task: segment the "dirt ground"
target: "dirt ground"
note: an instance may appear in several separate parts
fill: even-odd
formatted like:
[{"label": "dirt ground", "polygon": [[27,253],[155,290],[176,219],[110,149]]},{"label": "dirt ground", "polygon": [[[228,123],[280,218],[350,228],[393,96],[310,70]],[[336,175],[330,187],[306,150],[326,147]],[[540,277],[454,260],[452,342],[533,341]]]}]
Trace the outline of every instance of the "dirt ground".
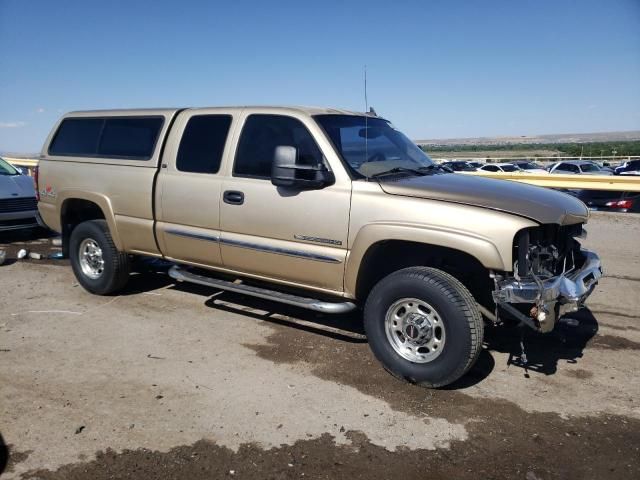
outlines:
[{"label": "dirt ground", "polygon": [[2,479],[194,479],[231,478],[518,478],[529,480],[564,478],[640,478],[640,274],[640,215],[595,214],[589,223],[587,246],[601,253],[606,273],[590,300],[589,308],[575,314],[579,326],[564,325],[548,336],[527,333],[525,341],[530,364],[524,369],[518,362],[518,333],[512,329],[496,328],[487,330],[485,348],[476,367],[458,383],[444,390],[426,390],[395,380],[382,369],[369,352],[358,315],[332,317],[193,286],[173,283],[158,264],[134,275],[125,293],[112,297],[94,297],[78,287],[66,260],[14,260],[17,249],[25,247],[47,253],[56,252],[50,238],[0,237],[0,248],[8,251],[7,263],[0,267],[0,468]]}]

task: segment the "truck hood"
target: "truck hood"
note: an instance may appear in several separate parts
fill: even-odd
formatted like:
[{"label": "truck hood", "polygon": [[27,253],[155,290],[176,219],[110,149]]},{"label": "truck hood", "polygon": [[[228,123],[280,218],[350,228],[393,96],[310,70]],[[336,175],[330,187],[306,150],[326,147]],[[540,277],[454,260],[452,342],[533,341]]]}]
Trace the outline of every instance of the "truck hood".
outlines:
[{"label": "truck hood", "polygon": [[461,174],[434,174],[432,175],[379,180],[381,188],[388,194],[421,198],[457,203],[502,211],[531,219],[542,224],[556,224],[565,225],[586,222],[588,215],[588,209],[581,201],[567,194],[541,187],[537,187],[514,181],[485,178]]},{"label": "truck hood", "polygon": [[33,180],[31,177],[24,175],[0,175],[0,199],[20,198],[27,197],[35,197],[35,189]]}]

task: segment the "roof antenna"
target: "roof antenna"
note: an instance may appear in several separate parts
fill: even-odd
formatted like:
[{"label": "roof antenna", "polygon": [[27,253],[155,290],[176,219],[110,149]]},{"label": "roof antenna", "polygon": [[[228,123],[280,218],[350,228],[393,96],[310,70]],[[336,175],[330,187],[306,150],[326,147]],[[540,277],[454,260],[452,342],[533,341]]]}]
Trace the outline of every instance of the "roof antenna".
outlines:
[{"label": "roof antenna", "polygon": [[367,67],[368,66],[364,65],[364,86],[365,108],[365,113],[366,113],[373,116],[377,116],[377,114],[374,108],[369,106],[368,104],[367,91]]},{"label": "roof antenna", "polygon": [[364,68],[364,89],[365,111],[365,136],[364,134],[365,142],[365,155],[364,162],[365,164],[368,160],[368,108],[367,85],[367,67],[365,63]]},{"label": "roof antenna", "polygon": [[364,68],[364,92],[365,108],[365,112],[368,112],[369,108],[368,104],[367,89],[367,67],[365,63]]}]

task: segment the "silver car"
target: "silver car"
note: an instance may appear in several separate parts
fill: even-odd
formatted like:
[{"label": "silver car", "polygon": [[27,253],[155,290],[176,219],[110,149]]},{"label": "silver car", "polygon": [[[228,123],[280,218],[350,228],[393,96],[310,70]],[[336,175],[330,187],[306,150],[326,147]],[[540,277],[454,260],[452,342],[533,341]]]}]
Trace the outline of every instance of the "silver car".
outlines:
[{"label": "silver car", "polygon": [[37,202],[34,182],[31,177],[21,174],[17,169],[1,158],[0,159],[0,232],[10,230],[35,227],[39,225],[37,219]]},{"label": "silver car", "polygon": [[612,171],[603,169],[594,162],[582,160],[570,160],[568,161],[563,161],[552,164],[548,169],[549,173],[564,174],[574,174],[597,175],[613,175]]}]

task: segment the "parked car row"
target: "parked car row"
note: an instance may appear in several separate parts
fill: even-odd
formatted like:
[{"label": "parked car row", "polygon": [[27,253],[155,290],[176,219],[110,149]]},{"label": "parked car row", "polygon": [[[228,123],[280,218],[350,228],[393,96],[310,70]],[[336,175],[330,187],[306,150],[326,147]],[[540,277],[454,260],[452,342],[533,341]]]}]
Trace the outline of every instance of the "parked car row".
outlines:
[{"label": "parked car row", "polygon": [[529,173],[547,173],[543,166],[527,161],[521,161],[494,163],[490,163],[484,164],[480,162],[459,160],[457,161],[448,161],[441,164],[441,166],[453,172],[485,171],[490,172],[506,172],[510,173],[522,171],[525,171]]},{"label": "parked car row", "polygon": [[[614,168],[603,167],[591,161],[581,160],[573,160],[556,162],[546,167],[524,160],[509,162],[483,164],[479,162],[458,160],[441,163],[441,166],[453,172],[468,172],[477,171],[514,173],[515,172],[523,172],[539,174],[571,174],[594,175],[640,175],[640,160],[634,160],[626,162],[622,165]],[[640,192],[629,192],[586,190],[562,190],[565,192],[581,200],[592,210],[615,212],[627,212],[640,213]]]},{"label": "parked car row", "polygon": [[584,160],[570,160],[555,162],[546,167],[526,160],[519,160],[510,162],[490,163],[485,164],[473,161],[457,160],[444,162],[440,165],[449,171],[456,172],[485,171],[490,172],[505,172],[509,173],[520,172],[524,172],[538,174],[544,174],[548,173],[557,174],[613,175],[640,175],[640,160],[631,160],[617,167],[602,166],[592,161]]}]

